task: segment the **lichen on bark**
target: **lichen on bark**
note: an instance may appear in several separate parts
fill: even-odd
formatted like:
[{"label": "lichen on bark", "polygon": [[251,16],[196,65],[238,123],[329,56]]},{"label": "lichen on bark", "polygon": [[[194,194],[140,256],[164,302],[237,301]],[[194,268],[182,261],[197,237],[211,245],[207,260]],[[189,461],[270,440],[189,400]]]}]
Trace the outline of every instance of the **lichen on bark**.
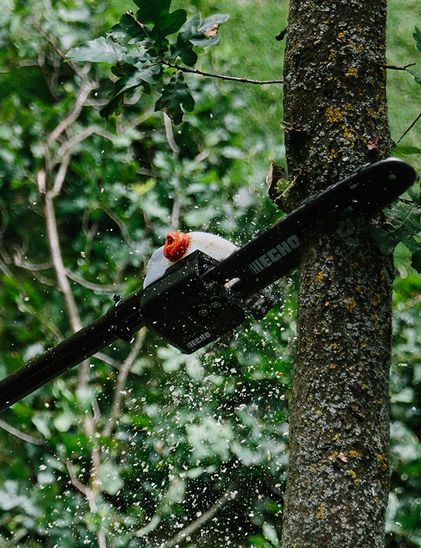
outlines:
[{"label": "lichen on bark", "polygon": [[[379,547],[384,545],[384,518],[388,494],[388,460],[389,436],[388,396],[391,326],[391,286],[393,274],[389,257],[384,257],[371,237],[369,222],[364,218],[339,216],[321,223],[315,218],[313,231],[307,236],[300,271],[297,354],[294,375],[290,419],[290,458],[283,524],[283,547]],[[294,208],[311,194],[346,176],[364,164],[387,156],[390,150],[390,136],[387,116],[385,67],[385,33],[386,1],[336,0],[325,2],[314,0],[291,0],[284,68],[284,94],[285,134],[289,178],[296,182],[288,197]]]}]

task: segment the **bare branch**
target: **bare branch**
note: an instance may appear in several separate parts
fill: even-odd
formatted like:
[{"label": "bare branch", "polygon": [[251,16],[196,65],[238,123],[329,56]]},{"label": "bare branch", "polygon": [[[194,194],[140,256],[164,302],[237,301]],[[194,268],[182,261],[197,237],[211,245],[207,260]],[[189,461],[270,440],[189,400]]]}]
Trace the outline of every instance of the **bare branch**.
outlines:
[{"label": "bare branch", "polygon": [[[171,118],[165,113],[163,113],[165,132],[167,141],[169,146],[173,153],[173,157],[178,161],[180,149],[175,140]],[[171,226],[172,230],[177,230],[179,225],[180,213],[180,201],[179,197],[176,192],[176,189],[174,189],[174,193],[171,216]]]},{"label": "bare branch", "polygon": [[12,273],[7,264],[1,260],[0,261],[0,270],[7,276],[12,276]]},{"label": "bare branch", "polygon": [[44,441],[36,438],[28,434],[17,429],[1,419],[0,420],[0,427],[9,433],[18,438],[28,443],[34,444],[39,446],[44,444]]},{"label": "bare branch", "polygon": [[115,360],[109,356],[101,352],[97,352],[94,356],[96,358],[102,361],[106,364],[114,368],[119,369],[119,363]]},{"label": "bare branch", "polygon": [[77,134],[67,141],[61,145],[57,152],[57,156],[60,158],[66,157],[72,150],[76,146],[94,134],[98,135],[111,141],[117,136],[99,127],[95,126],[89,126],[81,132]]},{"label": "bare branch", "polygon": [[48,192],[45,196],[44,207],[47,229],[48,240],[50,248],[52,262],[60,289],[64,296],[65,304],[72,330],[76,332],[81,329],[82,326],[75,302],[66,273],[66,269],[63,262],[59,240],[56,217],[55,212],[53,199]]},{"label": "bare branch", "polygon": [[180,152],[180,149],[175,140],[174,135],[171,118],[164,112],[163,114],[165,131],[166,135],[167,142],[175,156],[178,157]]},{"label": "bare branch", "polygon": [[[81,493],[85,496],[91,513],[96,513],[98,509],[95,498],[95,492],[89,487],[83,484],[75,475],[72,470],[70,461],[66,461],[66,465],[72,485]],[[106,542],[105,535],[102,529],[98,529],[97,534],[98,544],[99,548],[107,548]]]},{"label": "bare branch", "polygon": [[410,63],[402,66],[390,65],[385,65],[385,68],[391,70],[406,71],[408,68],[416,65],[416,63]]},{"label": "bare branch", "polygon": [[125,225],[120,219],[114,212],[113,210],[107,207],[103,207],[102,210],[116,223],[119,228],[122,235],[127,244],[133,249],[136,249],[137,245],[135,241],[131,238]]},{"label": "bare branch", "polygon": [[109,436],[112,432],[118,419],[121,415],[121,406],[124,393],[124,390],[130,370],[138,356],[143,345],[146,333],[146,331],[143,327],[138,334],[135,342],[129,354],[120,369],[114,393],[113,401],[110,413],[110,417],[104,429],[104,435]]},{"label": "bare branch", "polygon": [[96,512],[97,508],[94,500],[92,500],[92,495],[89,491],[91,490],[85,485],[77,478],[72,470],[70,461],[66,460],[66,465],[69,475],[71,482],[77,490],[85,496],[88,502],[91,512]]},{"label": "bare branch", "polygon": [[[27,313],[37,321],[39,322],[41,326],[45,328],[43,332],[50,332],[54,337],[58,341],[62,341],[64,337],[55,324],[51,319],[45,316],[42,310],[40,311],[30,306],[21,298],[17,300],[20,310]],[[43,279],[39,281],[43,284]],[[33,275],[36,276],[36,274]]]},{"label": "bare branch", "polygon": [[[115,136],[113,134],[95,126],[90,126],[61,145],[57,152],[56,157],[61,160],[61,162],[55,178],[52,191],[52,195],[54,198],[59,195],[66,176],[73,149],[79,144],[94,134],[102,136],[102,137],[112,141]],[[57,164],[59,160],[58,160],[51,163],[50,167],[51,171]]]},{"label": "bare branch", "polygon": [[186,527],[171,539],[162,544],[160,548],[170,548],[180,544],[189,539],[190,536],[199,529],[207,522],[212,519],[227,502],[235,499],[238,493],[237,491],[225,493],[221,498],[217,500],[215,504],[198,518]]},{"label": "bare branch", "polygon": [[[71,288],[63,261],[59,239],[57,224],[54,205],[54,200],[49,191],[45,194],[44,203],[44,210],[46,222],[48,241],[50,249],[51,257],[59,288],[63,295],[66,309],[72,329],[75,332],[80,330],[82,326],[80,318]],[[78,374],[78,385],[80,389],[87,385],[89,374],[89,361],[85,360],[80,366]]]},{"label": "bare branch", "polygon": [[13,257],[14,262],[15,266],[28,270],[32,272],[36,272],[51,269],[52,267],[52,263],[48,261],[43,263],[32,263],[23,259],[22,255],[17,250]]},{"label": "bare branch", "polygon": [[41,194],[45,194],[46,192],[46,174],[45,170],[39,170],[37,173],[37,178],[36,176],[37,181],[38,189]]},{"label": "bare branch", "polygon": [[69,154],[64,157],[60,165],[54,180],[53,188],[50,195],[53,198],[57,197],[61,191],[61,189],[65,179],[70,161],[71,155]]},{"label": "bare branch", "polygon": [[283,80],[258,80],[241,77],[231,76],[214,73],[207,72],[196,69],[192,69],[175,64],[168,63],[164,61],[160,61],[165,65],[171,68],[174,68],[183,72],[197,75],[207,77],[229,81],[259,85],[283,84]]},{"label": "bare branch", "polygon": [[420,112],[413,122],[410,125],[404,132],[400,137],[396,143],[395,143],[396,145],[400,143],[402,140],[416,124],[421,117],[421,112]]},{"label": "bare branch", "polygon": [[68,114],[58,125],[50,134],[47,141],[47,149],[50,149],[52,145],[62,134],[65,131],[76,121],[79,116],[84,105],[91,91],[97,88],[98,84],[90,81],[85,81],[81,86],[77,97],[72,109]]},{"label": "bare branch", "polygon": [[66,60],[66,64],[71,67],[75,74],[82,78],[86,76],[87,72],[89,72],[91,65],[87,64],[82,68],[75,63],[71,60],[66,58],[66,53],[61,47],[56,37],[50,34],[43,29],[36,21],[32,20],[31,25],[50,45],[53,49],[59,56],[62,60]]},{"label": "bare branch", "polygon": [[209,157],[209,151],[205,149],[201,152],[194,158],[195,162],[199,163],[205,160]]},{"label": "bare branch", "polygon": [[116,284],[108,285],[103,285],[94,283],[86,280],[77,274],[73,272],[66,268],[65,270],[68,277],[69,278],[80,285],[94,291],[106,293],[114,293],[119,292],[120,286]]}]

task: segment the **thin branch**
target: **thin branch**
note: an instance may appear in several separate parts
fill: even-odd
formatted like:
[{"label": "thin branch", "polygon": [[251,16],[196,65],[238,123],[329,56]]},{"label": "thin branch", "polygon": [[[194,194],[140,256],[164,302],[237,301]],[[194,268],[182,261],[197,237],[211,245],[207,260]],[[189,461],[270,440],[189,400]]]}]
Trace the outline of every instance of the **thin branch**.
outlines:
[{"label": "thin branch", "polygon": [[206,72],[196,69],[192,69],[175,64],[167,63],[169,62],[162,61],[162,65],[163,64],[171,68],[174,68],[183,72],[197,75],[207,77],[224,80],[257,85],[284,84],[283,80],[258,80],[241,77],[232,76]]},{"label": "thin branch", "polygon": [[57,152],[57,156],[62,158],[69,154],[73,148],[94,134],[98,135],[111,141],[117,136],[99,127],[93,126],[89,126],[81,132],[77,134],[67,141],[61,145]]},{"label": "thin branch", "polygon": [[[58,342],[64,339],[62,333],[58,329],[53,320],[45,316],[41,310],[40,314],[39,310],[32,307],[26,302],[22,299],[17,301],[20,310],[27,313],[37,321],[39,322],[41,326],[45,328],[43,332],[50,332]],[[44,281],[40,280],[41,284]],[[51,284],[52,287],[55,284]],[[36,274],[33,275],[36,276]]]},{"label": "thin branch", "polygon": [[221,498],[217,500],[215,504],[198,518],[186,527],[171,539],[162,544],[160,548],[170,548],[180,544],[187,540],[190,536],[200,528],[207,522],[212,519],[227,502],[234,500],[238,493],[237,491],[225,493]]},{"label": "thin branch", "polygon": [[0,232],[0,240],[3,240],[3,237],[9,223],[9,215],[8,211],[4,205],[2,201],[0,201],[0,211],[1,215]]},{"label": "thin branch", "polygon": [[[111,141],[114,139],[115,135],[100,128],[95,126],[91,126],[86,128],[81,132],[62,144],[56,154],[57,159],[62,159],[53,184],[52,195],[53,198],[57,197],[60,193],[66,176],[73,149],[79,144],[94,134],[98,135]],[[51,170],[57,165],[58,161],[55,161],[49,166]]]},{"label": "thin branch", "polygon": [[52,198],[56,197],[60,194],[64,181],[66,177],[71,157],[71,155],[69,152],[63,159],[57,172],[54,182],[53,187],[50,194]]},{"label": "thin branch", "polygon": [[142,329],[139,333],[133,346],[123,365],[121,366],[114,392],[114,396],[109,419],[104,430],[104,435],[109,436],[112,432],[118,419],[121,415],[121,406],[124,393],[124,390],[130,370],[138,356],[143,345],[146,333],[146,329]]},{"label": "thin branch", "polygon": [[176,157],[178,157],[180,152],[180,149],[178,145],[175,140],[171,118],[164,112],[163,114],[165,131],[167,141],[169,146]]},{"label": "thin branch", "polygon": [[91,91],[97,88],[97,83],[87,81],[82,84],[75,102],[72,109],[68,114],[58,125],[50,134],[47,141],[47,148],[50,149],[52,144],[60,137],[62,133],[68,129],[78,118],[85,103]]},{"label": "thin branch", "polygon": [[115,223],[119,228],[122,235],[127,244],[133,249],[137,248],[136,242],[131,238],[126,226],[114,212],[113,210],[108,207],[104,207],[100,209],[102,209]]},{"label": "thin branch", "polygon": [[[109,356],[101,352],[97,352],[93,357],[96,358],[100,360],[111,367],[120,371],[120,369],[121,363]],[[136,372],[132,371],[128,372],[132,375],[140,376],[140,374]]]},{"label": "thin branch", "polygon": [[44,441],[36,438],[28,434],[17,429],[1,419],[0,420],[0,427],[9,433],[18,438],[28,443],[34,444],[39,446],[44,444]]},{"label": "thin branch", "polygon": [[[173,129],[172,122],[169,116],[165,113],[163,113],[165,132],[167,141],[170,148],[173,153],[173,156],[176,161],[179,159],[180,149],[178,145],[175,140],[174,135]],[[171,215],[171,226],[172,230],[177,230],[179,225],[180,213],[180,200],[177,194],[177,190],[175,187]]]},{"label": "thin branch", "polygon": [[72,485],[81,493],[85,496],[88,502],[91,512],[96,512],[97,509],[94,501],[91,496],[89,488],[87,487],[77,478],[72,470],[70,461],[66,460],[66,465]]},{"label": "thin branch", "polygon": [[406,71],[409,67],[414,66],[417,64],[415,63],[410,63],[402,66],[390,65],[385,65],[385,68],[391,70]]},{"label": "thin branch", "polygon": [[48,261],[43,263],[32,263],[23,259],[21,254],[16,251],[13,257],[15,266],[34,272],[42,271],[47,270],[52,268],[52,263]]},{"label": "thin branch", "polygon": [[117,284],[107,285],[103,285],[94,283],[86,280],[77,274],[73,272],[66,268],[65,270],[67,277],[82,286],[94,291],[106,293],[115,293],[119,292],[120,288]]},{"label": "thin branch", "polygon": [[52,262],[60,289],[63,294],[66,308],[71,326],[74,332],[80,330],[82,326],[70,285],[67,277],[66,270],[64,265],[60,247],[57,223],[55,212],[53,199],[48,192],[45,196],[44,207],[47,229],[48,240],[50,249]]},{"label": "thin branch", "polygon": [[63,61],[65,61],[79,77],[84,77],[89,69],[91,65],[85,65],[82,69],[75,63],[71,60],[66,58],[66,52],[62,50],[60,45],[57,40],[56,37],[51,35],[43,29],[41,25],[38,25],[36,21],[31,20],[31,25],[50,45]]},{"label": "thin branch", "polygon": [[205,160],[209,157],[209,151],[205,149],[206,150],[204,150],[198,154],[197,155],[194,159],[195,163],[199,163]]},{"label": "thin branch", "polygon": [[0,261],[0,270],[7,276],[11,276],[13,275],[11,271],[8,267],[6,263],[1,260]]},{"label": "thin branch", "polygon": [[[73,332],[79,331],[82,327],[80,318],[75,301],[67,275],[62,256],[59,239],[57,223],[54,205],[54,199],[50,194],[50,190],[45,194],[44,201],[44,211],[46,222],[47,233],[52,262],[60,290],[63,294],[66,309]],[[89,361],[85,360],[81,365],[78,374],[78,384],[79,388],[83,388],[87,385],[89,374]]]},{"label": "thin branch", "polygon": [[11,66],[4,66],[0,67],[0,74],[8,74],[13,73],[16,69],[30,67],[38,67],[38,63],[36,61],[30,60],[23,60]]},{"label": "thin branch", "polygon": [[[95,499],[95,492],[89,487],[83,484],[75,475],[72,470],[70,461],[66,461],[66,465],[72,485],[81,493],[85,496],[91,513],[97,513],[98,509]],[[100,529],[97,532],[98,544],[99,548],[107,548],[104,530]]]},{"label": "thin branch", "polygon": [[421,112],[420,112],[413,122],[410,125],[404,132],[395,144],[398,145],[402,140],[416,124],[421,117]]}]

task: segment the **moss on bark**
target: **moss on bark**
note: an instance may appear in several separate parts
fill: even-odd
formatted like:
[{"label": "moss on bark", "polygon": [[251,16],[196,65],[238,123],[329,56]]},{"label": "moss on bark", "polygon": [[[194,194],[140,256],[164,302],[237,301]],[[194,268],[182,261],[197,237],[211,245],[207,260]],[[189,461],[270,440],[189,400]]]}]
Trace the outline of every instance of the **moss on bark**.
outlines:
[{"label": "moss on bark", "polygon": [[[369,222],[363,218],[329,219],[322,224],[315,219],[314,230],[307,240],[300,272],[297,357],[294,372],[290,422],[290,460],[283,525],[283,547],[379,547],[384,545],[384,516],[387,503],[389,470],[388,459],[389,437],[388,393],[391,329],[391,295],[392,271],[390,259],[383,257],[370,235]],[[385,0],[336,0],[325,2],[314,0],[291,0],[284,72],[285,87],[284,102],[288,173],[295,184],[288,198],[294,207],[309,195],[344,177],[365,163],[387,156],[390,150],[390,138],[387,115],[385,69]]]}]

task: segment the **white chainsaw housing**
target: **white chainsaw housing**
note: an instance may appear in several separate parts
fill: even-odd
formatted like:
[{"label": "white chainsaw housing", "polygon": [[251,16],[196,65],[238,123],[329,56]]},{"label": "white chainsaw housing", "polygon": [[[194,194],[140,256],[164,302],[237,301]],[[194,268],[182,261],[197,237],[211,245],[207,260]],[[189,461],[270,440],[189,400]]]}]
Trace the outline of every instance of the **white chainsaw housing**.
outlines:
[{"label": "white chainsaw housing", "polygon": [[[179,260],[198,250],[219,261],[224,259],[238,249],[233,243],[219,236],[213,234],[202,232],[191,232],[187,234],[190,240],[187,250]],[[168,268],[174,265],[177,261],[172,262],[164,256],[164,246],[160,246],[152,255],[147,265],[146,274],[143,285],[144,288],[151,284],[163,276]]]}]

